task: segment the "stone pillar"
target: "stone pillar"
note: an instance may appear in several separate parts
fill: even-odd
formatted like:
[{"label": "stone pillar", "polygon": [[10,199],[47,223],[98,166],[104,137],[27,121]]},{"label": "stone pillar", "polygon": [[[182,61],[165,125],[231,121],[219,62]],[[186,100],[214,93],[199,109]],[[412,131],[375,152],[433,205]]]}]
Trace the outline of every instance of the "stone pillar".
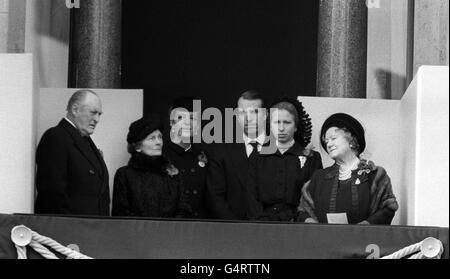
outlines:
[{"label": "stone pillar", "polygon": [[318,50],[318,63],[317,96],[328,97],[366,98],[367,49],[367,7],[365,1],[359,0],[320,0],[319,21]]},{"label": "stone pillar", "polygon": [[413,56],[414,72],[414,76],[417,72],[419,67],[423,65],[449,65],[449,0],[415,0],[414,29],[414,52]]},{"label": "stone pillar", "polygon": [[69,64],[69,87],[78,88],[120,88],[121,78],[121,44],[122,0],[90,0],[88,1],[80,1],[80,8],[72,8],[71,21],[71,36]]}]

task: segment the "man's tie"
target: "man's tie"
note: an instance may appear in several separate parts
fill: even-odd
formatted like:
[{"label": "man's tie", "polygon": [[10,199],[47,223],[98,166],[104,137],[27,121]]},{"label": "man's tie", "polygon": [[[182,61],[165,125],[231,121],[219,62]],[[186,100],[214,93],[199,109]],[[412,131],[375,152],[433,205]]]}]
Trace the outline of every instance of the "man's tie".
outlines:
[{"label": "man's tie", "polygon": [[254,159],[259,152],[258,151],[258,143],[256,142],[251,142],[249,143],[253,148],[253,149],[251,153],[250,154],[249,159]]}]

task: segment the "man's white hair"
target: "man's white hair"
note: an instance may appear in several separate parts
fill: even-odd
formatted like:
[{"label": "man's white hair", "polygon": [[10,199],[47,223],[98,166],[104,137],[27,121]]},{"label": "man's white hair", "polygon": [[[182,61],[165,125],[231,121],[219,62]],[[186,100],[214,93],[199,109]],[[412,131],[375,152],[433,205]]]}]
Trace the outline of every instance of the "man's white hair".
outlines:
[{"label": "man's white hair", "polygon": [[99,96],[94,91],[87,89],[83,89],[76,91],[71,97],[68,102],[66,110],[69,112],[70,112],[73,106],[73,105],[81,103],[82,100],[84,100],[88,93],[94,94],[95,96]]}]

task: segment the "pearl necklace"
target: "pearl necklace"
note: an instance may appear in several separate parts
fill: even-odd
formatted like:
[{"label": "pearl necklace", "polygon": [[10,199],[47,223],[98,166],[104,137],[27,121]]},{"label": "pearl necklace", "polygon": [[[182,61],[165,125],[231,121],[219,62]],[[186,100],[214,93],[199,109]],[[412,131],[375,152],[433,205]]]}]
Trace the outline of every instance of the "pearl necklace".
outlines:
[{"label": "pearl necklace", "polygon": [[359,158],[358,160],[357,158],[348,168],[344,169],[342,165],[339,166],[339,180],[341,181],[349,179],[351,176],[352,170],[353,170],[357,169],[358,165],[360,162]]}]

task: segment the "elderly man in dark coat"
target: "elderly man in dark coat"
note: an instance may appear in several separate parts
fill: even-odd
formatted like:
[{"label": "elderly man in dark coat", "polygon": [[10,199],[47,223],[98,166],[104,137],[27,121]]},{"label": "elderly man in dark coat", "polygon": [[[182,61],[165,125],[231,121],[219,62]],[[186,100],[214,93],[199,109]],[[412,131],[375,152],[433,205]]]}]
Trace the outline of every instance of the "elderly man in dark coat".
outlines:
[{"label": "elderly man in dark coat", "polygon": [[90,137],[94,131],[102,113],[101,101],[95,92],[88,90],[81,90],[74,93],[67,104],[67,116],[55,127],[51,128],[45,132],[38,146],[36,155],[37,171],[36,179],[37,195],[35,206],[35,213],[42,214],[87,215],[108,216],[110,200],[107,168],[100,152]]}]

